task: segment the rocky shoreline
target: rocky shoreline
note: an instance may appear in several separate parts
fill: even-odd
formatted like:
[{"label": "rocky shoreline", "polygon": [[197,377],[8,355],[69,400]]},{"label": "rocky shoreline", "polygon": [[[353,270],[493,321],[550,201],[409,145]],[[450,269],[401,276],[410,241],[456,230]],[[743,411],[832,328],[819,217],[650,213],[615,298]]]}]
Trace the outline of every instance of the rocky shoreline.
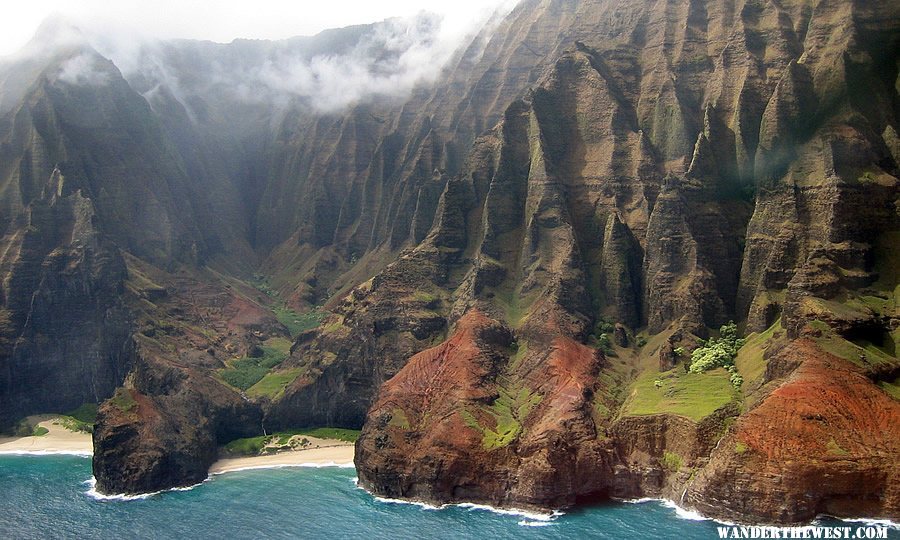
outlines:
[{"label": "rocky shoreline", "polygon": [[[0,427],[9,428],[26,415],[101,402],[93,433],[93,471],[101,492],[139,494],[201,483],[228,442],[311,426],[363,429],[354,451],[361,484],[379,495],[435,502],[474,501],[500,507],[563,508],[608,498],[664,497],[716,518],[773,523],[805,522],[820,514],[897,518],[900,513],[900,198],[900,105],[897,53],[900,36],[900,4],[883,0],[762,1],[524,0],[463,45],[436,80],[401,98],[379,95],[327,114],[298,96],[247,102],[221,81],[221,65],[237,74],[286,57],[308,61],[369,46],[394,29],[391,22],[341,29],[303,40],[217,44],[177,41],[140,51],[146,61],[125,72],[85,41],[54,48],[51,38],[29,62],[0,63]],[[104,84],[86,85],[60,76],[72,60],[92,66]],[[740,342],[698,358],[729,327]]]}]

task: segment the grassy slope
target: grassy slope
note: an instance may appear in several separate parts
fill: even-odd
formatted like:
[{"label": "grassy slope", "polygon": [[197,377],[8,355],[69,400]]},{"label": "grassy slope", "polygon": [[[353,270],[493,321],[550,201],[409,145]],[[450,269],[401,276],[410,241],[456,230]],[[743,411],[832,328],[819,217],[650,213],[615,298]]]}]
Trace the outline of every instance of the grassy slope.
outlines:
[{"label": "grassy slope", "polygon": [[246,391],[247,395],[254,397],[259,397],[266,396],[274,400],[281,395],[286,387],[291,383],[302,373],[302,369],[298,368],[293,368],[277,371],[269,372]]},{"label": "grassy slope", "polygon": [[900,376],[892,382],[882,381],[878,383],[879,387],[896,400],[900,401]]},{"label": "grassy slope", "polygon": [[771,327],[760,333],[752,333],[747,336],[745,344],[739,351],[734,363],[744,380],[743,389],[751,388],[755,382],[761,380],[765,372],[766,364],[764,354],[777,334],[782,335],[784,331],[780,317]]},{"label": "grassy slope", "polygon": [[245,357],[226,362],[227,368],[218,372],[222,379],[230,385],[241,390],[250,391],[270,375],[269,380],[253,392],[256,395],[275,395],[270,393],[279,391],[293,380],[293,378],[288,379],[292,371],[294,379],[300,373],[295,370],[286,370],[275,377],[276,373],[270,372],[285,360],[290,350],[291,342],[284,338],[270,338],[262,344],[263,355],[257,358]]},{"label": "grassy slope", "polygon": [[290,333],[294,337],[307,330],[315,328],[321,323],[326,313],[318,310],[314,310],[303,313],[296,312],[286,307],[282,306],[273,309],[273,312],[280,323],[287,327]]},{"label": "grassy slope", "polygon": [[[629,395],[622,409],[622,416],[632,415],[636,416],[663,413],[677,414],[698,421],[735,398],[735,392],[730,380],[728,372],[721,368],[698,374],[684,372],[679,365],[664,373],[651,369],[645,370],[632,384]],[[662,384],[657,388],[656,380]]]},{"label": "grassy slope", "polygon": [[871,365],[890,364],[896,364],[898,359],[880,348],[868,342],[862,341],[856,343],[846,340],[831,329],[826,323],[819,321],[814,321],[810,324],[822,334],[815,339],[818,346],[823,350],[853,363],[862,368],[867,368]]},{"label": "grassy slope", "polygon": [[697,421],[709,415],[717,409],[738,397],[738,395],[731,384],[728,372],[720,368],[708,371],[700,374],[686,373],[680,363],[667,372],[660,372],[658,366],[658,349],[671,333],[663,332],[649,338],[646,344],[639,352],[638,366],[639,374],[627,389],[625,401],[620,411],[620,416],[638,416],[662,413],[676,414]]}]

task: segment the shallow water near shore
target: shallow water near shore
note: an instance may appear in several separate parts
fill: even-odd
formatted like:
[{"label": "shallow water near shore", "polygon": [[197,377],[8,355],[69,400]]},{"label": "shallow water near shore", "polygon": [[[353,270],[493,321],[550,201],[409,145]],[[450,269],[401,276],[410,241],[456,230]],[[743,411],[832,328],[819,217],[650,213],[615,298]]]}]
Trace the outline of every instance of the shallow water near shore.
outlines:
[{"label": "shallow water near shore", "polygon": [[[91,459],[75,456],[0,455],[0,534],[5,538],[326,538],[590,538],[678,538],[682,540],[718,538],[716,521],[680,518],[675,509],[655,500],[636,504],[615,503],[570,511],[552,518],[495,512],[477,505],[450,506],[439,509],[376,498],[355,486],[355,471],[351,468],[329,467],[306,467],[245,470],[218,475],[192,489],[167,492],[137,500],[100,500],[90,497]],[[862,523],[827,520],[826,525],[858,526]],[[889,529],[889,538],[900,538],[900,530]]]}]

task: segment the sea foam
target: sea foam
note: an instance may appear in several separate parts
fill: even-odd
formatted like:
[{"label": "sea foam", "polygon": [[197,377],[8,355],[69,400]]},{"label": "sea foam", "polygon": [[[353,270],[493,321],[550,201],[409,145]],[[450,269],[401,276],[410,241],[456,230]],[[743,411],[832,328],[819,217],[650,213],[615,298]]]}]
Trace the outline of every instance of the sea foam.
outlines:
[{"label": "sea foam", "polygon": [[83,493],[91,498],[100,501],[132,501],[143,500],[153,496],[172,491],[189,491],[201,485],[208,480],[189,486],[172,488],[153,492],[130,495],[128,494],[105,494],[96,490],[96,478],[92,477],[83,483],[89,486],[89,489]]},{"label": "sea foam", "polygon": [[[518,516],[526,519],[518,521],[518,525],[534,527],[548,525],[559,516],[564,515],[560,510],[547,513],[542,513],[514,508],[499,508],[484,504],[468,503],[452,503],[437,505],[421,501],[383,497],[370,494],[375,501],[386,504],[413,505],[429,511],[437,511],[455,507],[475,511],[483,511],[501,515]],[[355,483],[359,489],[370,493],[358,485],[358,479],[354,479]]]},{"label": "sea foam", "polygon": [[725,525],[735,525],[735,523],[715,518],[705,516],[695,510],[685,508],[680,506],[670,499],[658,498],[645,497],[634,499],[614,499],[618,502],[629,504],[641,504],[651,502],[657,502],[668,508],[673,509],[677,518],[692,521],[713,521]]}]

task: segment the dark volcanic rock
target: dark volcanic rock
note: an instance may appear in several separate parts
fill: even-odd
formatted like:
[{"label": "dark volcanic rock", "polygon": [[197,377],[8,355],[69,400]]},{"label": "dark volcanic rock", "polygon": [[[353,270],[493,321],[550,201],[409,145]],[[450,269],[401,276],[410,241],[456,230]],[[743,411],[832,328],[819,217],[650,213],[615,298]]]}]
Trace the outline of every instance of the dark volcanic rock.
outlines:
[{"label": "dark volcanic rock", "polygon": [[148,493],[173,487],[194,485],[207,477],[209,466],[216,460],[218,445],[236,438],[257,435],[260,431],[262,413],[259,407],[208,376],[174,365],[159,357],[151,346],[138,346],[139,360],[124,388],[119,388],[114,396],[101,406],[93,436],[94,444],[93,467],[98,491],[111,494],[122,493],[131,494]]},{"label": "dark volcanic rock", "polygon": [[[86,45],[0,66],[0,425],[35,412],[104,400],[95,432],[94,470],[101,491],[137,493],[202,480],[219,443],[269,430],[313,425],[364,426],[356,451],[361,483],[381,494],[441,501],[477,500],[503,506],[558,507],[606,496],[664,496],[726,519],[795,522],[823,513],[897,518],[897,401],[891,394],[898,373],[897,246],[900,233],[897,45],[900,41],[900,7],[888,1],[769,1],[525,0],[459,50],[434,84],[423,83],[406,98],[376,95],[337,111],[319,112],[305,96],[267,94],[272,88],[224,86],[217,67],[238,74],[288,58],[304,61],[368,47],[391,21],[282,42],[166,43],[140,51],[135,71],[124,74]],[[674,386],[680,356],[731,319],[755,333],[737,363],[746,387],[717,389],[726,404],[693,419],[664,410],[699,393]],[[297,376],[272,396],[242,395],[218,374],[240,358],[266,352],[264,339],[287,336],[272,307],[328,311],[319,327],[301,333],[276,371]],[[636,399],[649,381],[662,395]],[[93,77],[69,72],[73,59]],[[612,337],[617,357],[603,358]]]},{"label": "dark volcanic rock", "polygon": [[131,324],[122,299],[126,270],[121,254],[100,232],[92,203],[78,190],[69,189],[64,176],[57,168],[50,177],[40,197],[29,205],[25,214],[27,228],[11,245],[5,256],[5,275],[0,314],[0,362],[5,366],[0,372],[0,426],[7,426],[23,416],[42,412],[71,410],[86,402],[98,402],[110,396],[123,379],[133,356],[130,340]]}]

